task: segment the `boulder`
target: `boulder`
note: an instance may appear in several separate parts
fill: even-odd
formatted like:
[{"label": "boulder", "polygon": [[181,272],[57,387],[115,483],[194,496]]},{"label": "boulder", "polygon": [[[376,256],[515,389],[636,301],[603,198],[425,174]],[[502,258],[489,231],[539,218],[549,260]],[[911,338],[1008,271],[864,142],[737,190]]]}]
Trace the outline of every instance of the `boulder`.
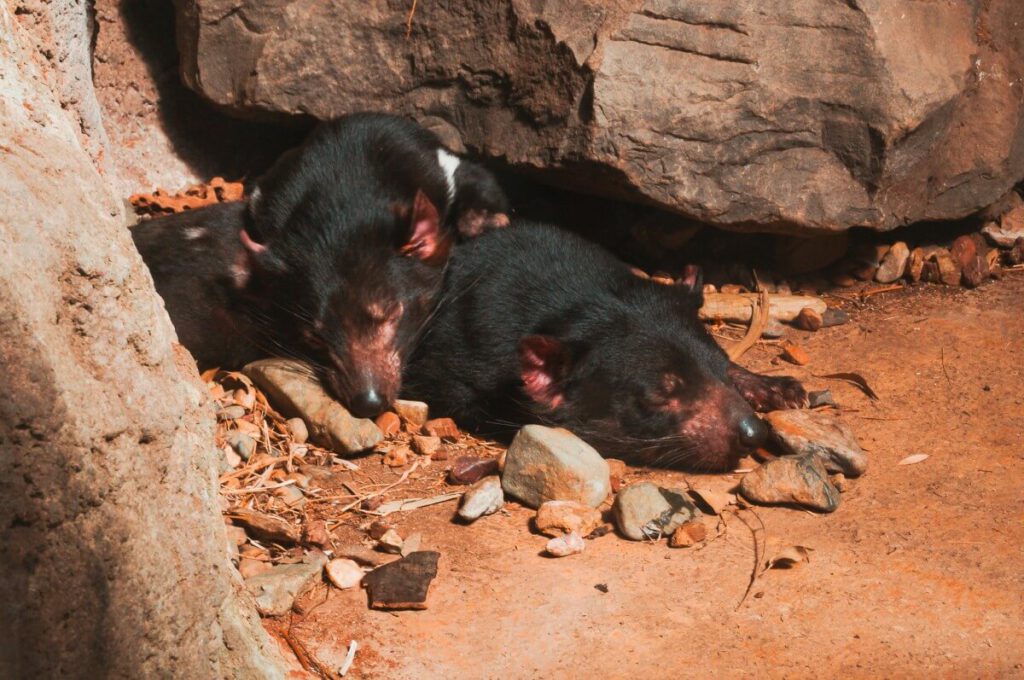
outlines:
[{"label": "boulder", "polygon": [[914,221],[958,219],[995,202],[1024,176],[1024,107],[1017,83],[1024,74],[1023,5],[1016,0],[952,0],[943,3],[812,0],[741,0],[713,3],[685,0],[579,1],[468,0],[458,4],[418,2],[410,18],[406,4],[343,1],[324,3],[267,3],[256,0],[176,0],[182,79],[214,104],[246,118],[308,115],[324,120],[351,111],[374,109],[406,113],[424,122],[456,149],[466,147],[565,188],[657,206],[694,219],[729,228],[823,233],[855,226],[889,229]]},{"label": "boulder", "polygon": [[[63,22],[55,23],[56,53],[70,60],[64,79],[50,79],[41,67],[60,68],[34,52],[19,20],[33,21],[21,3],[0,3],[0,145],[0,353],[4,364],[0,376],[0,534],[0,677],[285,677],[282,659],[241,594],[241,583],[228,557],[219,505],[213,407],[188,355],[174,345],[174,331],[132,242],[120,206],[92,162],[80,134],[91,117],[70,112],[76,89],[65,87],[82,73],[74,42],[82,38]],[[87,3],[48,3],[76,28],[88,24]]]}]

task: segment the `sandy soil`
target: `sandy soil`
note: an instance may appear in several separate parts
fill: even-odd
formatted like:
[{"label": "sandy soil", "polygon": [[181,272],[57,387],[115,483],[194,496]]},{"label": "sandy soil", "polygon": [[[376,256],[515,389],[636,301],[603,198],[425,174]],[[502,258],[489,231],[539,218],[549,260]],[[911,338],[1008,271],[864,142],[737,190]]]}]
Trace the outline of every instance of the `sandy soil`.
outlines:
[{"label": "sandy soil", "polygon": [[[785,545],[798,544],[812,548],[810,563],[794,570],[765,572],[740,606],[754,563],[752,533],[733,517],[724,535],[700,549],[673,550],[662,544],[631,543],[612,534],[590,541],[584,554],[557,560],[539,556],[546,540],[528,529],[532,512],[517,505],[467,527],[452,523],[452,503],[397,516],[400,533],[423,532],[425,547],[443,554],[427,611],[391,613],[368,610],[365,592],[321,589],[314,595],[321,604],[291,622],[291,634],[326,670],[339,667],[351,639],[361,645],[349,678],[544,678],[901,676],[906,677],[1012,677],[1024,674],[1024,273],[1016,272],[974,291],[930,286],[870,297],[847,325],[812,333],[790,332],[811,354],[812,364],[802,368],[772,364],[778,348],[759,345],[741,363],[758,370],[784,371],[803,378],[810,389],[830,388],[842,407],[837,416],[852,428],[871,457],[869,473],[852,483],[837,512],[826,517],[791,509],[758,508],[769,556]],[[706,476],[633,469],[627,481],[649,479],[723,486],[737,483],[738,475]],[[852,386],[813,377],[839,371],[862,372],[882,399],[874,403]],[[931,456],[919,465],[899,466],[897,462],[913,452]],[[378,460],[366,459],[363,468],[378,468]]]}]

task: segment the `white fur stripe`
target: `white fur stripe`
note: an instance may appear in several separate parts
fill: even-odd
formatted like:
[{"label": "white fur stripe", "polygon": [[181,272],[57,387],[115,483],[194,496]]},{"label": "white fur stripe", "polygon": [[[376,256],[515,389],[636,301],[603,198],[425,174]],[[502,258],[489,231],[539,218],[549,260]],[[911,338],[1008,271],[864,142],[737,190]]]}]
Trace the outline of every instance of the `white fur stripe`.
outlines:
[{"label": "white fur stripe", "polygon": [[454,175],[462,159],[443,148],[438,148],[437,153],[438,161],[445,175],[447,187],[447,195],[449,206],[455,198],[456,188]]}]

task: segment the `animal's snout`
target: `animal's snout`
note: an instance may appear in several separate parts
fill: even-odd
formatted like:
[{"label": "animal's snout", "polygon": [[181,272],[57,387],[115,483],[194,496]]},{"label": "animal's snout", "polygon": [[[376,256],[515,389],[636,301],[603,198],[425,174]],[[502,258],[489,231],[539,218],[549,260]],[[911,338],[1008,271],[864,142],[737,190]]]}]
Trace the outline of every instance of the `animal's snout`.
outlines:
[{"label": "animal's snout", "polygon": [[351,400],[350,407],[352,413],[358,417],[368,418],[376,416],[383,412],[387,404],[386,399],[376,390],[372,388],[368,388],[354,395]]},{"label": "animal's snout", "polygon": [[760,418],[755,415],[751,414],[739,421],[737,425],[737,431],[740,443],[745,447],[753,449],[762,445],[767,438],[768,432],[768,428]]}]

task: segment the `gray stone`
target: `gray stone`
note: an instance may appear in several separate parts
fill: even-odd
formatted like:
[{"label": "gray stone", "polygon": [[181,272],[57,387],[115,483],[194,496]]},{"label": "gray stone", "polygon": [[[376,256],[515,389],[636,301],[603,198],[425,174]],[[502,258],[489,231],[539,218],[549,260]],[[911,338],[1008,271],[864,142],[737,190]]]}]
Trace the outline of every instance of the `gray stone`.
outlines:
[{"label": "gray stone", "polygon": [[896,242],[885,255],[875,275],[875,280],[880,283],[892,283],[899,279],[904,275],[910,255],[910,251],[905,242]]},{"label": "gray stone", "polygon": [[824,512],[831,512],[838,508],[840,501],[839,491],[831,484],[824,466],[817,456],[809,454],[802,456],[785,456],[770,461],[745,475],[739,487],[740,494],[751,503],[770,505],[796,505]]},{"label": "gray stone", "polygon": [[328,119],[356,110],[388,110],[450,124],[452,140],[569,188],[598,195],[628,198],[719,226],[793,233],[795,226],[819,232],[857,226],[888,229],[916,221],[962,218],[993,203],[1024,177],[1024,111],[1015,84],[1024,74],[1024,44],[1018,38],[1024,12],[1021,2],[836,2],[832,0],[740,0],[711,3],[677,0],[639,0],[633,3],[495,0],[467,0],[456,9],[447,3],[419,2],[406,39],[406,11],[368,10],[363,3],[268,3],[255,0],[177,0],[182,79],[208,99],[241,115],[284,114]]},{"label": "gray stone", "polygon": [[591,446],[567,430],[536,425],[527,425],[518,432],[507,450],[501,480],[504,491],[532,508],[537,508],[547,500],[574,500],[595,508],[603,503],[610,493],[610,476],[608,464]]},{"label": "gray stone", "polygon": [[383,434],[372,420],[354,417],[339,403],[329,395],[318,381],[310,377],[308,369],[297,362],[286,359],[267,359],[251,363],[244,368],[244,372],[266,393],[275,407],[287,416],[300,416],[307,425],[312,441],[339,454],[354,454],[370,449],[383,439]]},{"label": "gray stone", "polygon": [[318,550],[307,554],[301,563],[276,565],[269,570],[245,580],[245,586],[255,599],[257,609],[263,616],[279,616],[288,612],[292,607],[297,597],[314,584],[321,575],[328,561],[326,555]]},{"label": "gray stone", "polygon": [[852,432],[829,413],[804,410],[786,410],[767,413],[765,417],[779,443],[787,453],[795,455],[811,454],[820,458],[829,472],[841,472],[848,477],[856,477],[864,473],[868,463],[867,456],[856,440]]},{"label": "gray stone", "polygon": [[505,502],[501,481],[498,476],[488,476],[476,482],[463,494],[458,511],[458,516],[464,520],[471,522],[483,516],[495,513],[503,507]]},{"label": "gray stone", "polygon": [[785,335],[786,329],[785,325],[776,319],[770,318],[769,319],[762,332],[762,337],[768,339],[777,339],[781,338]]},{"label": "gray stone", "polygon": [[650,482],[639,482],[623,488],[616,497],[612,510],[616,525],[622,535],[632,540],[657,539],[671,534],[684,523],[701,516],[701,512],[686,495],[684,490],[661,488]]}]

